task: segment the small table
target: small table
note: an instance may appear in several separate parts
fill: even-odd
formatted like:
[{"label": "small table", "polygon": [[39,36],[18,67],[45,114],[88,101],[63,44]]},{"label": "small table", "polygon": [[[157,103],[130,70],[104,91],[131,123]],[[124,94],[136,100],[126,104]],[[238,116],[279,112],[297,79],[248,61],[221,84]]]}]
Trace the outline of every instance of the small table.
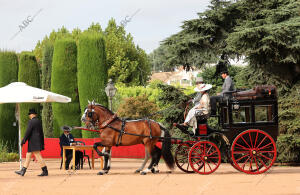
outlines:
[{"label": "small table", "polygon": [[[65,150],[68,149],[72,150],[73,154],[72,162],[73,168],[74,171],[75,169],[75,151],[78,150],[92,150],[92,169],[94,169],[94,160],[95,162],[94,155],[94,150],[93,145],[76,145],[72,146],[63,146],[63,168],[65,171],[65,161],[66,157]],[[103,168],[103,160],[102,156],[100,156],[101,168],[102,170]],[[99,146],[98,148],[100,151],[104,148]]]}]

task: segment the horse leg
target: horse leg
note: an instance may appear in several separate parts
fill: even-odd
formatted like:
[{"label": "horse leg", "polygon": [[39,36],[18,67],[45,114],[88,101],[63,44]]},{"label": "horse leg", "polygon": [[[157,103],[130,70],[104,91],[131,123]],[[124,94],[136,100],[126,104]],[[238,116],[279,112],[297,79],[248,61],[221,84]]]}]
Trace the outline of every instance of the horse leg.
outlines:
[{"label": "horse leg", "polygon": [[145,157],[143,162],[140,168],[135,171],[135,173],[140,173],[144,168],[146,164],[150,157],[150,154],[147,149],[145,145]]},{"label": "horse leg", "polygon": [[[150,154],[152,155],[153,154],[152,151],[154,147],[154,146],[151,145],[154,143],[149,142],[151,143],[146,144],[145,147],[149,153]],[[149,167],[141,172],[141,175],[145,175],[149,172],[151,172],[152,166],[150,167],[149,165]]]},{"label": "horse leg", "polygon": [[108,173],[108,170],[105,170],[105,167],[107,167],[109,155],[110,154],[106,152],[102,152],[98,150],[98,146],[105,147],[101,142],[97,142],[95,143],[94,143],[93,147],[99,156],[104,156],[105,161],[104,163],[104,167],[103,171],[98,172],[97,175],[102,175]]},{"label": "horse leg", "polygon": [[152,160],[148,168],[149,169],[151,169],[151,172],[155,174],[155,173],[159,173],[158,166],[159,160],[160,162],[161,154],[161,149],[159,148],[155,145],[151,156],[152,156]]},{"label": "horse leg", "polygon": [[110,169],[110,163],[111,159],[110,161],[111,157],[111,147],[105,147],[105,152],[110,155],[106,155],[104,156],[105,162],[103,170],[104,170],[107,174]]}]

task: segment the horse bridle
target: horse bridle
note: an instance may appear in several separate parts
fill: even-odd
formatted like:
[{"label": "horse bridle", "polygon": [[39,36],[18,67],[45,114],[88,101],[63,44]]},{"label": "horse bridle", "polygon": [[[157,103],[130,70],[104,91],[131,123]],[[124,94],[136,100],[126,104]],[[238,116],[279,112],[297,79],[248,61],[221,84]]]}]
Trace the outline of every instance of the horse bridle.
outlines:
[{"label": "horse bridle", "polygon": [[[99,121],[98,119],[95,121],[93,119],[94,114],[95,116],[96,114],[97,118],[101,118],[99,117],[98,116],[93,107],[89,108],[87,108],[87,111],[90,110],[92,111],[87,112],[87,116],[88,116],[90,120],[88,120],[89,124],[90,122],[94,128],[97,127],[98,127]],[[86,122],[86,119],[85,120]]]}]

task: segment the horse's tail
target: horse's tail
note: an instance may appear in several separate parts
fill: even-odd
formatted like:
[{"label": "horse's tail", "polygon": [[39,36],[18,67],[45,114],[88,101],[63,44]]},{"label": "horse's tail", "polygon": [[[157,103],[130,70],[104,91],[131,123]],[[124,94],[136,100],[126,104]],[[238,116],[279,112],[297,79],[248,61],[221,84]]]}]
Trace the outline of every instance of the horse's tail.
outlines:
[{"label": "horse's tail", "polygon": [[172,170],[174,169],[175,162],[173,156],[171,152],[171,140],[170,136],[171,137],[168,130],[167,130],[161,126],[161,127],[164,131],[164,139],[162,145],[162,155],[164,160],[168,167]]}]

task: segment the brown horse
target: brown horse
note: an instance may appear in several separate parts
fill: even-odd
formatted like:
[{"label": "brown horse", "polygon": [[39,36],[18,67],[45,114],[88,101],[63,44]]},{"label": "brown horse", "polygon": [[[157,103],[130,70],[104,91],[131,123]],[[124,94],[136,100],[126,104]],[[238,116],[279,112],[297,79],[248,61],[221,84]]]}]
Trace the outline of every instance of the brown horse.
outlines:
[{"label": "brown horse", "polygon": [[[99,129],[100,133],[101,142],[95,142],[94,147],[99,156],[104,156],[105,161],[103,170],[98,173],[99,176],[109,172],[110,166],[108,162],[110,159],[110,151],[112,146],[127,146],[139,144],[143,144],[145,147],[145,159],[140,168],[134,172],[144,175],[151,171],[153,173],[158,172],[157,168],[161,155],[162,155],[167,165],[170,169],[174,169],[174,159],[170,150],[171,146],[171,141],[169,132],[155,121],[147,119],[131,120],[125,120],[118,117],[111,111],[107,108],[99,104],[95,104],[94,101],[89,103],[82,117],[82,120],[85,124],[87,128]],[[162,149],[159,148],[155,145],[164,133]],[[150,157],[152,157],[152,161],[147,169],[143,170],[147,162]],[[98,146],[102,146],[105,147],[105,153],[98,150]]]}]

